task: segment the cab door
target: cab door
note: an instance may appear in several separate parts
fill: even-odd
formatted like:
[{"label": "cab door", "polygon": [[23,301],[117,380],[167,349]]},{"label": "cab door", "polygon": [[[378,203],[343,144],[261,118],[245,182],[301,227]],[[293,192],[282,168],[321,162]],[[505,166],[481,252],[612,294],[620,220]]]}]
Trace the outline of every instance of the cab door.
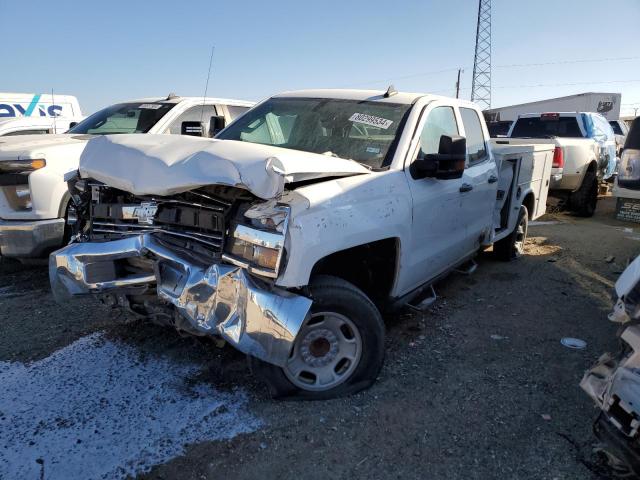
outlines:
[{"label": "cab door", "polygon": [[467,152],[467,160],[462,182],[460,200],[461,206],[459,219],[464,230],[463,256],[469,255],[478,250],[482,241],[490,238],[493,225],[493,215],[497,192],[498,180],[498,172],[496,164],[490,150],[488,137],[480,117],[481,113],[477,109],[466,107],[460,107],[459,110],[461,123],[466,140]]},{"label": "cab door", "polygon": [[426,154],[438,153],[440,139],[441,135],[460,135],[460,130],[455,108],[442,102],[431,102],[424,110],[409,151],[405,171],[412,198],[412,223],[410,244],[404,257],[403,274],[398,288],[404,292],[412,290],[447,270],[450,266],[458,262],[463,253],[465,240],[464,228],[458,218],[461,213],[461,193],[462,179],[448,179],[422,178],[412,170],[411,163]]}]

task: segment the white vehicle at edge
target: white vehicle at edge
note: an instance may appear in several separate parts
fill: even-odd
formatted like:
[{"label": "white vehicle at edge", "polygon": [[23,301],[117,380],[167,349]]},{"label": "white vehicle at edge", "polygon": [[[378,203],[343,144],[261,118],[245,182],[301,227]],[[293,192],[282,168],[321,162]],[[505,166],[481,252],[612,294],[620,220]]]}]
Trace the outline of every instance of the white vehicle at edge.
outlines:
[{"label": "white vehicle at edge", "polygon": [[[66,134],[54,135],[22,135],[0,139],[0,254],[9,257],[25,258],[42,256],[65,243],[65,219],[73,214],[69,209],[69,194],[64,178],[65,173],[76,170],[82,153],[89,139],[99,135],[131,133],[211,135],[251,107],[254,103],[237,100],[169,95],[165,98],[148,98],[115,104],[95,113],[71,128]],[[36,117],[19,117],[10,121],[18,122]],[[43,121],[53,121],[43,117]]]},{"label": "white vehicle at edge", "polygon": [[250,357],[254,371],[267,381],[274,397],[328,398],[352,393],[373,384],[384,358],[384,326],[380,312],[409,305],[425,309],[433,282],[472,259],[478,251],[493,244],[496,255],[509,260],[522,254],[528,220],[544,213],[554,147],[526,145],[492,148],[481,110],[471,102],[430,95],[384,91],[320,90],[283,93],[267,99],[226,128],[214,140],[164,136],[107,136],[90,141],[82,156],[78,176],[68,179],[78,215],[71,244],[50,255],[50,276],[53,292],[61,302],[74,295],[101,294],[108,303],[190,334],[219,336]]}]

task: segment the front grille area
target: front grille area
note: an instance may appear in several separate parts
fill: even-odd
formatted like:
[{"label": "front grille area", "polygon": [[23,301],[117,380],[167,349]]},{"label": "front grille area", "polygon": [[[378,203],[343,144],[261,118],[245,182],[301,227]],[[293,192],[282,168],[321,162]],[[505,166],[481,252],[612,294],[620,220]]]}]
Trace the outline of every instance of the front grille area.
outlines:
[{"label": "front grille area", "polygon": [[166,197],[156,196],[135,196],[129,193],[99,184],[91,184],[91,193],[89,237],[92,241],[106,241],[144,233],[156,233],[168,242],[189,250],[199,250],[203,248],[210,253],[218,254],[222,252],[227,218],[232,207],[232,202],[212,195],[196,192],[187,192]]}]

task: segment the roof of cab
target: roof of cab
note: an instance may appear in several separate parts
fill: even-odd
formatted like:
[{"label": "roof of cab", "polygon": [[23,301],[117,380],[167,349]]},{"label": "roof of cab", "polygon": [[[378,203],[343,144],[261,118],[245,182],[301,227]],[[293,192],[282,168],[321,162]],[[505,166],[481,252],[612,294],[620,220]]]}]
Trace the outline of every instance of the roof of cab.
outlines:
[{"label": "roof of cab", "polygon": [[474,105],[467,101],[443,96],[420,93],[398,92],[388,97],[384,97],[386,90],[369,90],[347,89],[311,89],[306,90],[288,91],[273,96],[276,97],[299,98],[323,98],[340,99],[362,101],[378,101],[384,103],[407,104],[413,104],[418,100],[423,98],[429,101],[442,99],[453,100],[460,104],[465,104]]},{"label": "roof of cab", "polygon": [[189,97],[181,96],[173,96],[171,95],[166,97],[153,97],[134,99],[116,103],[146,102],[153,103],[166,103],[175,104],[183,102],[196,103],[204,101],[208,103],[217,103],[225,105],[243,106],[250,107],[254,106],[255,102],[242,100],[211,97],[197,97],[193,96]]}]

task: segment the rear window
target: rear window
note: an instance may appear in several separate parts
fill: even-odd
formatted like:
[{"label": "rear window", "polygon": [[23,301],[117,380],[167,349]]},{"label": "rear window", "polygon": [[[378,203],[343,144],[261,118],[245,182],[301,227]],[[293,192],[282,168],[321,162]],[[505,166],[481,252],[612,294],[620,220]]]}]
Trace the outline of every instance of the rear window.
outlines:
[{"label": "rear window", "polygon": [[542,117],[519,118],[516,122],[511,135],[512,138],[541,138],[562,137],[585,138],[581,131],[576,117],[547,116],[549,117]]},{"label": "rear window", "polygon": [[624,135],[622,129],[617,121],[610,121],[609,123],[611,126],[613,130],[616,135]]},{"label": "rear window", "polygon": [[494,138],[499,137],[506,137],[512,124],[512,121],[499,121],[497,122],[491,122],[487,124],[487,126],[489,131],[490,137]]}]

